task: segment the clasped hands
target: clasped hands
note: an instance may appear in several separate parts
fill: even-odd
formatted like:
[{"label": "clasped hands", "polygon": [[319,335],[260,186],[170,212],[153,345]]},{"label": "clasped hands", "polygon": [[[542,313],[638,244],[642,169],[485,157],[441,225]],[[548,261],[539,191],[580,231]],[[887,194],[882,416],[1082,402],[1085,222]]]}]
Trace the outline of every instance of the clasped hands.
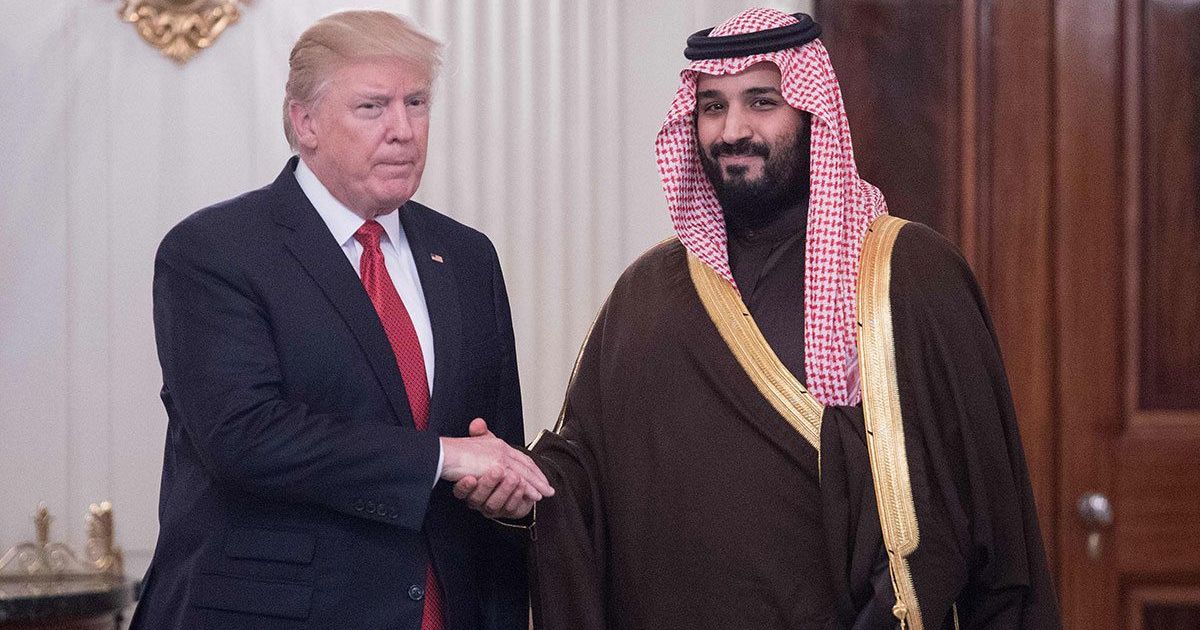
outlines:
[{"label": "clasped hands", "polygon": [[454,495],[488,517],[515,519],[527,516],[535,503],[545,497],[553,496],[554,490],[542,472],[529,456],[511,446],[490,432],[484,420],[476,417],[470,424],[468,438],[441,438],[443,453],[443,465],[441,478],[454,483]]}]

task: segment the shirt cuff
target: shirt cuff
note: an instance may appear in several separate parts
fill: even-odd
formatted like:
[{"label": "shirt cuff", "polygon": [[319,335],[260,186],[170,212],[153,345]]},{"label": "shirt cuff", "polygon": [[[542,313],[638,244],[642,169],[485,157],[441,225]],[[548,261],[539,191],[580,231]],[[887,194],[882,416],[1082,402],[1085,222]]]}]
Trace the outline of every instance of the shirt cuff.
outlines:
[{"label": "shirt cuff", "polygon": [[433,485],[436,486],[437,482],[440,480],[443,468],[444,458],[444,449],[439,438],[439,455],[437,467],[435,476],[433,480]]}]

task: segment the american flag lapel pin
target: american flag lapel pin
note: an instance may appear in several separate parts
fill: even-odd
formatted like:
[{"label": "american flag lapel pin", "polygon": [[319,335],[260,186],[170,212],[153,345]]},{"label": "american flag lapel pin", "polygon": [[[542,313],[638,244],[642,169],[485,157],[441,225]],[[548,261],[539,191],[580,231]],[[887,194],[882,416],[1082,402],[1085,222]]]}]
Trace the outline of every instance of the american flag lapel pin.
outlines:
[{"label": "american flag lapel pin", "polygon": [[434,261],[438,263],[444,263],[444,261],[443,257],[439,254],[431,253],[430,258]]}]

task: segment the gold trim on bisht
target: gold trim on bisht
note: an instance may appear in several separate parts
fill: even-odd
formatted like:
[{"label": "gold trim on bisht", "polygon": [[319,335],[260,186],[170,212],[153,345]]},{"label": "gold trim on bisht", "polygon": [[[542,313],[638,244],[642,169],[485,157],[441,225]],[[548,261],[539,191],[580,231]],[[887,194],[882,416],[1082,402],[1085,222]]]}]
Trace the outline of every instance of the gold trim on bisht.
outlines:
[{"label": "gold trim on bisht", "polygon": [[240,6],[249,0],[125,0],[117,12],[121,19],[134,25],[144,40],[178,63],[186,63],[201,50],[210,47],[227,27],[238,21],[241,16]]},{"label": "gold trim on bisht", "polygon": [[890,295],[892,253],[897,236],[907,221],[883,214],[871,223],[863,244],[858,283],[858,344],[861,388],[868,449],[876,498],[896,601],[893,611],[902,629],[923,630],[920,608],[907,558],[919,545],[919,532],[908,467],[897,377]]},{"label": "gold trim on bisht", "polygon": [[710,318],[739,363],[761,393],[777,411],[819,454],[821,424],[824,406],[811,395],[807,389],[782,363],[761,333],[735,287],[688,251],[689,272],[698,294]]}]

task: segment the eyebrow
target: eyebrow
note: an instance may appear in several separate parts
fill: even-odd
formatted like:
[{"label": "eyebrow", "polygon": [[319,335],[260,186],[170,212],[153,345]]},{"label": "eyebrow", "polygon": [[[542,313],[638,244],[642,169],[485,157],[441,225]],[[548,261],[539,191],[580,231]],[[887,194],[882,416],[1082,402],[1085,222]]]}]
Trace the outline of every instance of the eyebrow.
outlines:
[{"label": "eyebrow", "polygon": [[374,101],[384,101],[392,99],[391,95],[383,91],[365,90],[356,93],[357,98]]},{"label": "eyebrow", "polygon": [[764,95],[768,94],[781,95],[779,89],[772,87],[753,87],[744,91],[743,94],[753,96]]},{"label": "eyebrow", "polygon": [[[741,95],[748,96],[773,95],[781,95],[780,90],[773,87],[761,86],[763,87],[752,87],[743,91]],[[718,90],[709,89],[697,92],[696,97],[699,99],[720,98],[724,98],[724,93]]]},{"label": "eyebrow", "polygon": [[[374,87],[366,87],[355,92],[358,96],[366,98],[391,98],[392,93],[389,89]],[[407,93],[406,92],[405,97],[426,95],[431,92],[431,87],[419,87]]]}]

